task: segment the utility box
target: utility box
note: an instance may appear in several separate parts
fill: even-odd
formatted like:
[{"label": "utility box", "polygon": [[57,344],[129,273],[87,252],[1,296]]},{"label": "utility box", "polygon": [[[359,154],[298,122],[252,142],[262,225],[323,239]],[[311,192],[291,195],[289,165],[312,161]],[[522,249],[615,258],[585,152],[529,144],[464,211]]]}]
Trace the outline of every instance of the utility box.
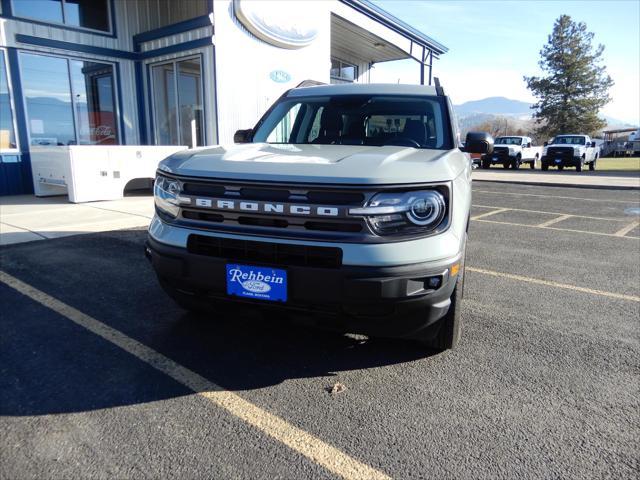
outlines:
[{"label": "utility box", "polygon": [[69,202],[76,203],[103,200],[112,200],[122,198],[127,184],[134,179],[153,179],[159,162],[175,152],[186,149],[186,146],[110,146],[81,145],[77,146],[34,146],[31,150],[31,163],[35,196],[41,197],[68,194]]}]

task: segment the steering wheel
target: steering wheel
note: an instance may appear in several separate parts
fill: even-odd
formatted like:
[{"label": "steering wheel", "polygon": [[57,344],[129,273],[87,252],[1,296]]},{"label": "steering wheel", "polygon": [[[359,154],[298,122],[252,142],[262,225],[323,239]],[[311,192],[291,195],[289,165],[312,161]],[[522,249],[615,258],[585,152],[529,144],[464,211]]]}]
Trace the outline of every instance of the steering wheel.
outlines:
[{"label": "steering wheel", "polygon": [[422,146],[420,143],[413,139],[406,137],[398,137],[388,141],[383,144],[385,146],[389,145],[400,146],[408,146],[412,147],[421,148]]}]

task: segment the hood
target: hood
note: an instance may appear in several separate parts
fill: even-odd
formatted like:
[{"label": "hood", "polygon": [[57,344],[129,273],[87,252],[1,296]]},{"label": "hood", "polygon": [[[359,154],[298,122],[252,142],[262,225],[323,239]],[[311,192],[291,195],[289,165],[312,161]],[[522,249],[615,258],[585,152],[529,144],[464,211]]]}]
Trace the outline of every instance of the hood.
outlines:
[{"label": "hood", "polygon": [[463,171],[468,160],[464,154],[457,149],[445,151],[392,146],[303,145],[251,143],[238,145],[211,147],[181,151],[160,162],[159,170],[184,176],[246,180],[313,183],[368,184],[395,184],[448,181],[454,179]]}]

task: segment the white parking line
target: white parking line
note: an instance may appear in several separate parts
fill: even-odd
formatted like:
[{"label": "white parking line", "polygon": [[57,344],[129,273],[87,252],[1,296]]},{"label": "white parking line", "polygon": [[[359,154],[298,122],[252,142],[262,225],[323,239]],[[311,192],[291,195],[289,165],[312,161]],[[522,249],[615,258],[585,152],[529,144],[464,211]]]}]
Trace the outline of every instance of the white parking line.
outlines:
[{"label": "white parking line", "polygon": [[614,236],[624,237],[628,233],[638,226],[640,226],[640,221],[636,220],[627,225],[619,230],[615,233],[614,232]]},{"label": "white parking line", "polygon": [[[599,217],[579,215],[569,214],[564,213],[566,212],[556,212],[514,208],[509,207],[505,210],[519,211],[521,212],[536,213],[548,215],[569,215],[573,217],[587,219],[609,221],[615,221],[622,222],[628,220],[628,218],[621,218]],[[497,209],[502,207],[497,206],[479,205],[472,205],[473,207],[482,208],[493,208]]]},{"label": "white parking line", "polygon": [[637,302],[640,302],[640,297],[636,296],[598,290],[567,284],[517,275],[472,267],[466,267],[466,271],[514,280],[559,288],[585,293],[619,299]]},{"label": "white parking line", "polygon": [[492,215],[510,210],[509,208],[489,207],[481,207],[484,208],[496,208],[496,210],[485,213],[472,217],[471,216],[471,220],[476,220],[487,217]]},{"label": "white parking line", "polygon": [[[538,228],[542,229],[585,234],[611,237],[633,239],[640,239],[640,237],[634,236],[620,236],[613,233],[608,233],[588,231],[555,227],[541,227],[537,225],[531,225],[508,222],[489,220],[483,219],[475,220],[479,222],[480,222],[521,227],[532,228]],[[471,220],[474,220],[472,217]]]},{"label": "white parking line", "polygon": [[565,214],[567,215],[562,215],[553,219],[547,221],[537,225],[535,226],[541,228],[547,227],[573,217],[573,215]]},{"label": "white parking line", "polygon": [[156,351],[113,328],[0,270],[0,281],[24,295],[61,315],[124,350],[149,365],[179,382],[210,402],[259,430],[337,475],[346,479],[390,479],[387,475],[359,461],[311,434],[264,410],[234,393],[224,390],[219,386]]},{"label": "white parking line", "polygon": [[601,203],[603,202],[614,203],[629,204],[633,204],[640,203],[640,198],[635,201],[631,200],[631,201],[620,200],[606,199],[582,198],[569,196],[559,196],[539,194],[522,193],[508,192],[500,192],[480,190],[473,190],[473,192],[500,195],[527,196],[549,198],[566,199],[584,201],[589,201]]}]

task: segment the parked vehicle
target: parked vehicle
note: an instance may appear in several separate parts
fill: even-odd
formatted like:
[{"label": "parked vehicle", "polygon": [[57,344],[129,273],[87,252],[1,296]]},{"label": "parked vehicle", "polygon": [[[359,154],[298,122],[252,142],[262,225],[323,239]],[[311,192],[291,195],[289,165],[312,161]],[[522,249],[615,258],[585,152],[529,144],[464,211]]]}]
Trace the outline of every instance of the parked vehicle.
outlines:
[{"label": "parked vehicle", "polygon": [[[463,296],[465,252],[471,205],[471,167],[468,156],[456,144],[457,132],[450,100],[439,86],[351,84],[290,89],[267,112],[253,129],[237,131],[235,141],[241,145],[205,148],[177,153],[160,163],[154,189],[156,212],[150,226],[146,250],[164,290],[183,308],[199,311],[241,303],[301,315],[321,325],[351,332],[413,339],[438,349],[454,348],[460,336],[460,305]],[[468,133],[464,149],[468,153],[490,153],[494,139],[485,133]]]},{"label": "parked vehicle", "polygon": [[561,171],[566,167],[574,167],[578,173],[582,170],[583,166],[588,165],[590,170],[595,170],[598,157],[599,157],[599,148],[596,143],[587,135],[557,135],[550,144],[545,143],[545,147],[541,162],[541,169],[545,171],[551,166],[556,167]]},{"label": "parked vehicle", "polygon": [[533,146],[531,137],[521,136],[502,136],[496,138],[493,153],[482,156],[482,168],[487,169],[492,165],[500,164],[505,168],[519,169],[522,164],[528,163],[531,169],[534,169],[542,154],[542,147]]}]

